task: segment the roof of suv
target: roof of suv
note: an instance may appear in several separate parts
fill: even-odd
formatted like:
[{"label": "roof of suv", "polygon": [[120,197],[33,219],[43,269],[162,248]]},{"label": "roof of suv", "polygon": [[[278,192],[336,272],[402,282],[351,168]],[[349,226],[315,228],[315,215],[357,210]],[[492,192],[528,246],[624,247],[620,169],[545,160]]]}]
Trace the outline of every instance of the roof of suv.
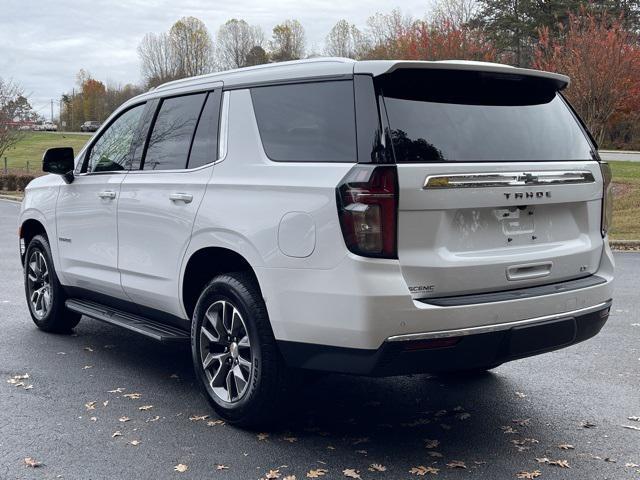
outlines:
[{"label": "roof of suv", "polygon": [[353,74],[369,74],[377,76],[392,72],[398,69],[410,68],[419,69],[436,69],[478,71],[529,76],[549,79],[553,81],[558,89],[568,86],[569,78],[563,75],[544,71],[519,68],[496,63],[457,60],[435,61],[379,60],[356,61],[348,58],[330,57],[320,57],[309,59],[267,64],[220,72],[168,82],[155,88],[152,92],[158,92],[219,82],[223,82],[225,88],[237,88],[269,83],[289,82],[298,80],[347,77]]}]

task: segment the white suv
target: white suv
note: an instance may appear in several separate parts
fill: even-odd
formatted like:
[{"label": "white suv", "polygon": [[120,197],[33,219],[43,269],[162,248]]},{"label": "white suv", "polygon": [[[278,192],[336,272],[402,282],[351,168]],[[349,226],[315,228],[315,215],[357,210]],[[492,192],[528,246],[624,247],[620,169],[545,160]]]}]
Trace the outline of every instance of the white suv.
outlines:
[{"label": "white suv", "polygon": [[511,360],[571,345],[597,334],[607,319],[612,299],[613,261],[606,237],[610,214],[610,173],[588,132],[559,92],[569,83],[566,76],[487,63],[461,62],[353,61],[345,59],[317,59],[248,68],[171,82],[124,103],[75,158],[70,148],[50,149],[43,158],[43,170],[53,173],[34,180],[27,188],[20,218],[20,237],[28,305],[36,326],[47,331],[69,331],[85,315],[161,341],[190,341],[196,373],[214,409],[228,421],[249,426],[269,417],[293,368],[371,375],[485,370]]}]

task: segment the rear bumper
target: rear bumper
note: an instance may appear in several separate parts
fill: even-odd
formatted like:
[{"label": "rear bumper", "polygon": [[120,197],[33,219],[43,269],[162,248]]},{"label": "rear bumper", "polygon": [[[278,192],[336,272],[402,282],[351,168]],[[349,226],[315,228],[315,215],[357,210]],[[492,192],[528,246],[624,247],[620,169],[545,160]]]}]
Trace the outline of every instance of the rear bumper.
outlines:
[{"label": "rear bumper", "polygon": [[487,367],[522,358],[566,347],[588,339],[596,335],[607,321],[611,304],[611,299],[597,305],[564,313],[510,322],[460,329],[409,334],[389,337],[380,348],[372,350],[348,348],[295,342],[278,341],[281,351],[288,365],[302,368],[360,375],[385,376],[413,373],[443,372]]}]

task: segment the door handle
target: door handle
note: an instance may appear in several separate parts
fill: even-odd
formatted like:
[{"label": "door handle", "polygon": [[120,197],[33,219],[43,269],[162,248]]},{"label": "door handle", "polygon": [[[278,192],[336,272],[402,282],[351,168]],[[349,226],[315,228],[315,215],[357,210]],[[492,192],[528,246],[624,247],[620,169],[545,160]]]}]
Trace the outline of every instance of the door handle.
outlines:
[{"label": "door handle", "polygon": [[185,193],[171,193],[169,197],[171,201],[175,202],[180,201],[184,202],[185,203],[189,203],[193,200],[193,196],[191,194]]},{"label": "door handle", "polygon": [[115,199],[116,197],[116,192],[112,191],[102,191],[98,193],[98,196],[103,199]]},{"label": "door handle", "polygon": [[545,262],[529,264],[511,266],[506,269],[506,276],[509,281],[523,280],[541,278],[550,275],[553,264],[550,260],[549,262]]}]

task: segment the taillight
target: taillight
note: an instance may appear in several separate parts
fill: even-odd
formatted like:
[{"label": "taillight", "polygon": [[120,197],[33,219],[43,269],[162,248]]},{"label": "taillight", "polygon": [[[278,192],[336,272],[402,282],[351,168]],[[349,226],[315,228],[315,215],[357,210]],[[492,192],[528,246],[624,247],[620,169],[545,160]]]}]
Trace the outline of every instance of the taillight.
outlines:
[{"label": "taillight", "polygon": [[601,228],[602,237],[606,236],[611,224],[613,209],[613,195],[612,174],[609,164],[601,161],[600,166],[603,179],[603,194],[602,205]]},{"label": "taillight", "polygon": [[395,166],[383,166],[359,165],[351,169],[337,188],[337,199],[338,211],[343,235],[346,245],[350,251],[358,255],[370,257],[397,258],[397,247],[396,243],[397,231],[398,190],[397,170]]}]

